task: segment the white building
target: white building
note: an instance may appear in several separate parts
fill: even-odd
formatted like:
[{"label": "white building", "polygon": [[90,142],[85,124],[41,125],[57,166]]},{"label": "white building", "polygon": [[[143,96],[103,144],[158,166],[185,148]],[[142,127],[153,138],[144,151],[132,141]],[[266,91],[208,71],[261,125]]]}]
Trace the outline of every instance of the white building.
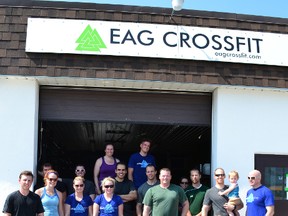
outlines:
[{"label": "white building", "polygon": [[[4,169],[0,178],[2,195],[0,201],[2,207],[7,194],[18,188],[18,175],[23,170],[33,170],[35,174],[37,165],[48,160],[64,173],[67,166],[80,161],[93,166],[96,158],[102,154],[102,148],[105,142],[114,142],[118,157],[125,161],[130,153],[139,150],[136,141],[145,136],[152,138],[154,144],[151,151],[158,159],[158,165],[171,167],[177,177],[187,172],[194,166],[201,166],[206,163],[211,164],[211,174],[216,167],[223,167],[227,172],[236,169],[240,174],[239,183],[243,200],[249,187],[246,177],[249,171],[256,168],[263,172],[263,183],[273,190],[276,200],[276,216],[287,212],[286,185],[288,141],[285,125],[288,121],[287,58],[288,20],[275,18],[184,10],[175,14],[171,22],[168,9],[90,4],[49,2],[38,2],[22,1],[0,6],[0,12],[4,18],[0,19],[0,123],[1,163]],[[86,30],[93,38],[88,38],[83,34]],[[208,182],[214,179],[207,175]]]}]

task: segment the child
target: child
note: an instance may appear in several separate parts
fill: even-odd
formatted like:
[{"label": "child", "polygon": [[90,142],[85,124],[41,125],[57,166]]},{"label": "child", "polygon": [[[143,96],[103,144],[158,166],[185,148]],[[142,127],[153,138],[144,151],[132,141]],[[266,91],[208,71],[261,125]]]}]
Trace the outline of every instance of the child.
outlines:
[{"label": "child", "polygon": [[[228,203],[235,206],[240,205],[242,202],[239,196],[239,187],[237,182],[239,178],[239,175],[237,171],[231,171],[228,176],[230,184],[229,188],[222,192],[217,193],[222,196],[223,195],[228,195],[229,200]],[[231,211],[226,210],[229,215],[230,216],[235,216],[233,215],[239,216],[241,216],[240,215],[237,210]]]}]

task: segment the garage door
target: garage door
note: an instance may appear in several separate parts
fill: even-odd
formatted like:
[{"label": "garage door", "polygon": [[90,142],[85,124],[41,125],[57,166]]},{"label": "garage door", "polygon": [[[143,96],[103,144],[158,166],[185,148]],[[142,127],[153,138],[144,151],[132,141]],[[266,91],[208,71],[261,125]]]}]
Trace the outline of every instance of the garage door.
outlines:
[{"label": "garage door", "polygon": [[202,125],[210,125],[211,121],[211,94],[187,94],[138,92],[136,91],[111,91],[79,89],[65,89],[42,88],[40,91],[40,120],[53,121],[95,121],[124,122],[177,124]]}]

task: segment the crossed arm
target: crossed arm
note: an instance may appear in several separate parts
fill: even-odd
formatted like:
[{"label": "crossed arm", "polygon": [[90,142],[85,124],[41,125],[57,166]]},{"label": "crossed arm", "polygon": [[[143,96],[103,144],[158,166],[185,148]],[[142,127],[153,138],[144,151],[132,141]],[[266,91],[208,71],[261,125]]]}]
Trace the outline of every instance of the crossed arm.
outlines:
[{"label": "crossed arm", "polygon": [[129,194],[121,195],[119,195],[123,201],[124,202],[133,201],[131,200],[136,200],[137,198],[137,194],[136,190],[132,190],[134,191],[130,191]]}]

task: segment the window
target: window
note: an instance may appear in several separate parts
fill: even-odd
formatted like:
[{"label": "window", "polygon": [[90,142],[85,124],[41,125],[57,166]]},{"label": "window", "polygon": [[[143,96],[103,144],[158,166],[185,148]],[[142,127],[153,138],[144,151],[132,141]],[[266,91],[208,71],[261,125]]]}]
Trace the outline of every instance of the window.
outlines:
[{"label": "window", "polygon": [[265,181],[263,184],[271,189],[274,195],[276,201],[277,200],[287,200],[288,198],[288,193],[287,189],[288,189],[287,181],[288,171],[288,167],[265,167],[264,177]]},{"label": "window", "polygon": [[275,216],[280,216],[285,215],[288,211],[288,155],[275,155],[259,154],[255,154],[255,169],[258,169],[262,174],[262,184],[266,186],[271,189],[274,195],[275,199]]}]

